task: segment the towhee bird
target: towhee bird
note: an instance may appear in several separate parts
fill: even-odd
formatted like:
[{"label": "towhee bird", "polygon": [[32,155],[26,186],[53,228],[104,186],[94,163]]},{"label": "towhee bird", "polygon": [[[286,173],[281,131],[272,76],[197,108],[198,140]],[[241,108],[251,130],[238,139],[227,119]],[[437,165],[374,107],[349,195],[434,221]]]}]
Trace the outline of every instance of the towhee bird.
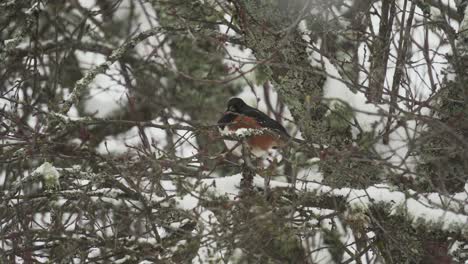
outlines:
[{"label": "towhee bird", "polygon": [[[286,139],[290,138],[290,137],[285,128],[281,124],[274,120],[264,113],[248,105],[241,98],[231,98],[228,102],[226,111],[218,122],[218,126],[222,132],[235,131],[241,128],[245,128],[258,129],[267,128],[268,130],[260,132],[258,135],[249,136],[246,141],[252,152],[255,156],[262,156],[272,148],[276,148],[285,144]],[[230,149],[237,144],[232,144],[232,141],[225,140],[226,144]]]}]

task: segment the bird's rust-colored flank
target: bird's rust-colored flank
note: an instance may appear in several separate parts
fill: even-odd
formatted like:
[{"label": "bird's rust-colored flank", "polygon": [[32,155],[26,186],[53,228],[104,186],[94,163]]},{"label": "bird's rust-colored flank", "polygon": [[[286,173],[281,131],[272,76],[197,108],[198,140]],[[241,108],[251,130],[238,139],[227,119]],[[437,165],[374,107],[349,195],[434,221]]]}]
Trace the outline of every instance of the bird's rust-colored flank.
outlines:
[{"label": "bird's rust-colored flank", "polygon": [[[278,138],[272,135],[265,134],[263,135],[258,135],[252,136],[248,138],[247,143],[251,146],[264,150],[268,150],[271,148],[278,146]],[[241,128],[247,128],[258,129],[262,128],[255,119],[247,116],[239,115],[234,120],[233,124],[229,125],[228,128],[229,130],[234,131]]]}]

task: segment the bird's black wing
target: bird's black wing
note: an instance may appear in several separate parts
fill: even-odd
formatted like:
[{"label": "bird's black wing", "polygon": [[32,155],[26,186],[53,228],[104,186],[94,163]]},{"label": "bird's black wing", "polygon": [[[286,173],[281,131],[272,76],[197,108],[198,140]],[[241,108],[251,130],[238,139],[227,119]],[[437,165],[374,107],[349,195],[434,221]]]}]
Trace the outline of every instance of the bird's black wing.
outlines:
[{"label": "bird's black wing", "polygon": [[284,136],[290,137],[289,136],[289,135],[285,128],[279,123],[271,118],[269,116],[262,112],[254,108],[249,107],[249,108],[243,110],[242,114],[253,118],[263,127],[265,127],[273,130],[278,132]]},{"label": "bird's black wing", "polygon": [[238,115],[237,114],[229,113],[225,113],[217,122],[219,127],[223,130],[225,126],[233,122]]}]

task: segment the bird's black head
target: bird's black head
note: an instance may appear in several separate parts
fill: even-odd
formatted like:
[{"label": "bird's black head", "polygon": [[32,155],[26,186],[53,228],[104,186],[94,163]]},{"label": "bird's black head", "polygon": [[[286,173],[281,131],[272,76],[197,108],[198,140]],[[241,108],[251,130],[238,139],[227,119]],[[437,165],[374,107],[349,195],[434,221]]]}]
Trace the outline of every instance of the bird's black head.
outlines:
[{"label": "bird's black head", "polygon": [[227,111],[233,112],[236,113],[240,113],[247,105],[242,99],[238,98],[232,98],[228,101],[227,106]]}]

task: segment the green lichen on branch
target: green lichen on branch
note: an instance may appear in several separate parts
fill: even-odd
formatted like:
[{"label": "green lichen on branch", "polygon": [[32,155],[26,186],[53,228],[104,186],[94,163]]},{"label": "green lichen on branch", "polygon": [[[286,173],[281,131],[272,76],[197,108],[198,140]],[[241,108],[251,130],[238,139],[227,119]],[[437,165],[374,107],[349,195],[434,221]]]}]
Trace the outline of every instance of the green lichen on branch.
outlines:
[{"label": "green lichen on branch", "polygon": [[311,66],[306,48],[308,44],[297,29],[297,23],[301,20],[299,19],[310,7],[306,1],[296,1],[289,3],[285,1],[243,1],[236,3],[237,12],[235,15],[239,26],[244,32],[243,36],[247,47],[253,50],[258,60],[264,63],[262,71],[274,81],[278,93],[283,102],[288,106],[304,137],[314,143],[322,143],[321,125],[319,121],[325,112],[320,101],[324,76],[320,70]]}]

